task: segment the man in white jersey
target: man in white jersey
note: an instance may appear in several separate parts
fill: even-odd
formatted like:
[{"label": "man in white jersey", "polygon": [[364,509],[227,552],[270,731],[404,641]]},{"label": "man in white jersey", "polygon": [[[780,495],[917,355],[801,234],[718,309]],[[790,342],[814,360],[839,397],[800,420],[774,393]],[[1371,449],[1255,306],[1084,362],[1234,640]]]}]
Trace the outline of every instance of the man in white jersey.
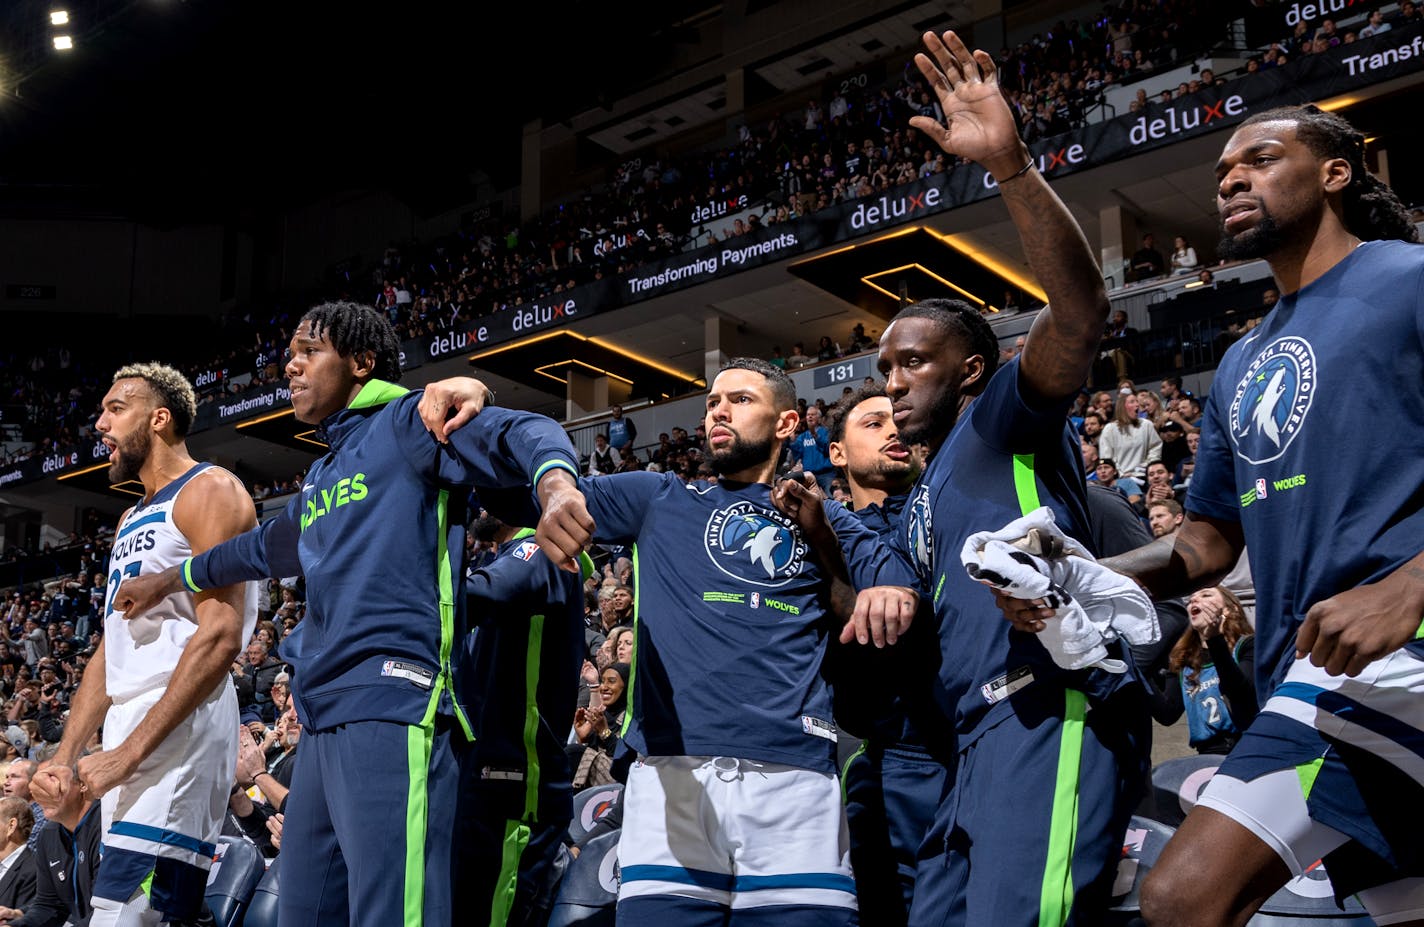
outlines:
[{"label": "man in white jersey", "polygon": [[[109,477],[115,483],[137,480],[144,486],[144,500],[122,515],[110,555],[104,638],[72,702],[70,719],[52,763],[35,774],[31,788],[40,800],[53,802],[72,788],[102,799],[104,853],[94,887],[92,927],[193,921],[203,914],[203,894],[234,773],[239,721],[237,699],[226,673],[255,627],[257,590],[253,582],[197,593],[176,593],[133,624],[113,609],[114,595],[125,578],[161,571],[256,525],[253,503],[240,482],[225,470],[193,460],[184,443],[197,409],[193,387],[177,370],[148,362],[119,369],[105,398],[96,428],[111,451]],[[104,751],[81,757],[83,746],[102,724]]]}]

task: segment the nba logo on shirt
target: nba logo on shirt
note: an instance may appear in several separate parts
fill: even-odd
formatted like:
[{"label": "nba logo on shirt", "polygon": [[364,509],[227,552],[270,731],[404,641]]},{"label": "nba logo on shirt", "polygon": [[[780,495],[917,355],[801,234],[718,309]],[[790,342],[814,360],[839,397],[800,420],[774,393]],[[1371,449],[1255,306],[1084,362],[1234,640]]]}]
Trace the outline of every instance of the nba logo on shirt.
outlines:
[{"label": "nba logo on shirt", "polygon": [[524,561],[530,561],[538,550],[537,544],[532,541],[525,541],[511,553],[516,557]]},{"label": "nba logo on shirt", "polygon": [[1257,479],[1255,483],[1255,489],[1257,500],[1264,500],[1267,496],[1267,483],[1265,479]]},{"label": "nba logo on shirt", "polygon": [[388,676],[392,675],[395,665],[395,661],[388,660],[383,663],[381,674],[383,676]]},{"label": "nba logo on shirt", "polygon": [[750,607],[754,609],[759,608],[760,600],[760,594],[756,592],[751,593]]}]

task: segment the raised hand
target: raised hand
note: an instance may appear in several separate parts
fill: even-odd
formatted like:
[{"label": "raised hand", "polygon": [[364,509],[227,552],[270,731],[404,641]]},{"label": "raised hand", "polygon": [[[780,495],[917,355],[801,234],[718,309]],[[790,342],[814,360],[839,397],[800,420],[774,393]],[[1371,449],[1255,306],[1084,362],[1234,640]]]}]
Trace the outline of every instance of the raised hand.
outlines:
[{"label": "raised hand", "polygon": [[952,30],[940,37],[928,31],[923,38],[926,51],[915,55],[915,63],[935,92],[946,118],[943,124],[930,117],[914,116],[909,124],[923,132],[947,153],[976,162],[1001,182],[1013,176],[1030,161],[1030,155],[1018,134],[1016,121],[999,88],[996,67],[991,57],[982,50],[970,51]]}]

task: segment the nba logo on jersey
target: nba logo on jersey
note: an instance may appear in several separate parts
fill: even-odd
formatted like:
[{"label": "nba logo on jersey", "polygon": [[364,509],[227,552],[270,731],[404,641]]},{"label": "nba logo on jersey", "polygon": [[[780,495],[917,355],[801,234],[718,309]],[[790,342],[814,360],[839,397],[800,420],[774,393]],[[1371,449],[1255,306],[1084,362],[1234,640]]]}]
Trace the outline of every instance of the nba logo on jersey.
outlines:
[{"label": "nba logo on jersey", "polygon": [[532,541],[524,541],[513,552],[513,556],[524,561],[530,561],[538,550],[537,544]]},{"label": "nba logo on jersey", "polygon": [[1264,479],[1257,479],[1255,483],[1255,488],[1256,498],[1259,500],[1264,500],[1267,496],[1267,481]]},{"label": "nba logo on jersey", "polygon": [[751,594],[750,607],[754,609],[759,608],[760,600],[760,593],[754,592]]}]

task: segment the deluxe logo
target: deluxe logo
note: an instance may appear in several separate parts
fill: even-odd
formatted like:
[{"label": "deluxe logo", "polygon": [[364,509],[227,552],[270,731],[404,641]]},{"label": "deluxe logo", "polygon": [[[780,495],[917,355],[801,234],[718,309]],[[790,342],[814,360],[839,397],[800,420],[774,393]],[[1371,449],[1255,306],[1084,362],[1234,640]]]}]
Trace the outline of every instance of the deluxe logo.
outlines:
[{"label": "deluxe logo", "polygon": [[349,503],[362,501],[369,495],[364,473],[358,473],[350,478],[343,478],[330,487],[313,491],[305,501],[305,509],[301,515],[300,526],[303,532],[314,522],[332,511]]},{"label": "deluxe logo", "polygon": [[428,350],[430,358],[437,358],[463,350],[472,345],[486,342],[489,337],[488,328],[481,326],[471,331],[459,332],[437,336],[431,340]]},{"label": "deluxe logo", "polygon": [[1138,118],[1130,131],[1130,144],[1134,146],[1143,145],[1149,140],[1158,140],[1208,125],[1213,122],[1242,115],[1245,111],[1245,103],[1240,95],[1232,94],[1210,104],[1197,104],[1184,108],[1169,106],[1163,115],[1149,120],[1146,116]]},{"label": "deluxe logo", "polygon": [[750,202],[746,194],[737,197],[719,201],[694,208],[690,216],[691,224],[698,224],[727,215],[731,212],[746,208]]},{"label": "deluxe logo", "polygon": [[194,387],[201,388],[207,386],[214,385],[226,379],[228,372],[227,367],[220,370],[211,370],[200,373],[194,378]]},{"label": "deluxe logo", "polygon": [[938,188],[933,187],[916,195],[900,196],[893,199],[883,196],[874,201],[879,205],[859,205],[852,215],[850,222],[852,228],[859,230],[873,227],[893,219],[903,218],[916,212],[935,208],[941,203],[942,193]]},{"label": "deluxe logo", "polygon": [[1287,12],[1285,16],[1285,23],[1292,27],[1303,21],[1308,22],[1316,19],[1334,15],[1356,5],[1359,0],[1318,0],[1310,3],[1294,3]]},{"label": "deluxe logo", "polygon": [[564,302],[545,306],[534,304],[528,309],[514,310],[513,330],[517,332],[527,329],[533,329],[564,318],[570,318],[577,314],[578,308],[575,299],[569,299]]},{"label": "deluxe logo", "polygon": [[[1084,163],[1086,159],[1085,150],[1081,144],[1073,143],[1055,151],[1043,152],[1033,159],[1039,173],[1047,175],[1062,167]],[[986,170],[982,181],[985,189],[992,189],[997,187],[997,182]]]},{"label": "deluxe logo", "polygon": [[96,441],[91,448],[90,453],[91,460],[99,461],[100,460],[107,460],[110,455],[109,448],[101,441]]},{"label": "deluxe logo", "polygon": [[43,473],[56,472],[78,462],[78,452],[72,452],[68,454],[54,454],[46,456],[42,461],[41,468]]}]

